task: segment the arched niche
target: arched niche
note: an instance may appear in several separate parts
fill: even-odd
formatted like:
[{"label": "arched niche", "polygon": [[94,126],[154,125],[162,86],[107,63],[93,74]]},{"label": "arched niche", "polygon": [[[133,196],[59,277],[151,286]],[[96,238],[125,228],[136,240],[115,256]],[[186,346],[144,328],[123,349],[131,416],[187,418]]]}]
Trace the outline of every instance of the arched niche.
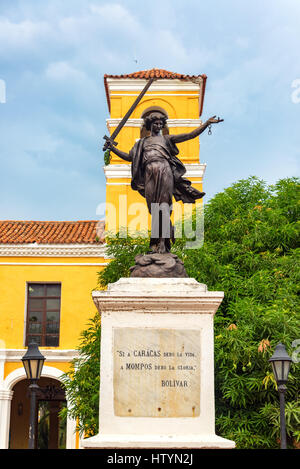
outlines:
[{"label": "arched niche", "polygon": [[154,97],[150,97],[147,99],[143,99],[139,104],[131,117],[134,118],[141,118],[144,112],[151,108],[155,108],[163,110],[169,119],[175,119],[177,118],[177,114],[175,109],[173,105],[171,105],[169,101],[165,99],[152,96]]},{"label": "arched niche", "polygon": [[147,108],[146,108],[142,113],[140,117],[143,118],[150,114],[150,113],[155,111],[160,112],[165,115],[167,119],[169,118],[168,114],[165,109],[159,106],[151,106]]}]

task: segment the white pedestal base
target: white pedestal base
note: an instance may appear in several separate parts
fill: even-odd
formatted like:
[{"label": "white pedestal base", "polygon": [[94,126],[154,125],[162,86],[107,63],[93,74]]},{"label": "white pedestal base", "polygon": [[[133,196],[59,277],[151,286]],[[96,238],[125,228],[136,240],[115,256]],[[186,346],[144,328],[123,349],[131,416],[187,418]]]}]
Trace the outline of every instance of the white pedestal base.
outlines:
[{"label": "white pedestal base", "polygon": [[82,448],[234,448],[235,443],[215,435],[214,384],[214,337],[213,318],[223,298],[223,292],[208,292],[206,286],[191,278],[123,278],[108,287],[107,291],[93,291],[93,299],[101,315],[101,333],[100,400],[99,412],[100,434],[82,441]]},{"label": "white pedestal base", "polygon": [[95,436],[82,441],[82,446],[86,449],[147,449],[160,449],[232,449],[236,446],[233,441],[222,438],[215,435],[163,435],[141,435],[99,434]]}]

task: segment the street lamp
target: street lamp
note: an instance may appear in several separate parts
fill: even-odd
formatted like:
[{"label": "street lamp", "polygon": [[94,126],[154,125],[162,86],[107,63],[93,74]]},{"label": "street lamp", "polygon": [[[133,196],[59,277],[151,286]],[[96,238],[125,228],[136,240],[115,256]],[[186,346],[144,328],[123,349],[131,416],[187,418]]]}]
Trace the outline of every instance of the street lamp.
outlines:
[{"label": "street lamp", "polygon": [[285,385],[288,380],[288,376],[292,359],[287,353],[284,344],[280,343],[275,347],[274,355],[269,359],[271,363],[273,371],[278,387],[279,396],[280,400],[280,425],[281,441],[280,445],[281,449],[286,449],[286,436],[285,413],[285,393],[287,389]]},{"label": "street lamp", "polygon": [[30,391],[30,410],[29,433],[29,442],[28,449],[35,449],[36,431],[36,394],[39,388],[37,382],[40,378],[45,358],[40,352],[38,346],[35,342],[31,342],[28,346],[27,352],[22,358],[23,365],[27,376],[31,383],[29,387]]}]

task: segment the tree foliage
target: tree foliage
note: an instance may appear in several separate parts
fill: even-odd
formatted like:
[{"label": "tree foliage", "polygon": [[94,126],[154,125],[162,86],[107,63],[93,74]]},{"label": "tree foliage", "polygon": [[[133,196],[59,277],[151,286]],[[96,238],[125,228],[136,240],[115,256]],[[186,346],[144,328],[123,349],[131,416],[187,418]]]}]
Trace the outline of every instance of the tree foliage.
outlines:
[{"label": "tree foliage", "polygon": [[[286,413],[288,440],[290,445],[296,445],[300,438],[299,373],[298,358],[294,341],[300,339],[299,300],[299,181],[295,178],[283,179],[273,186],[267,186],[262,180],[253,177],[239,181],[215,196],[205,207],[205,241],[202,249],[186,249],[185,238],[178,239],[172,249],[184,262],[188,275],[207,285],[209,290],[224,291],[225,297],[215,317],[215,376],[216,398],[216,430],[219,435],[234,440],[239,448],[278,448],[279,430],[279,400],[273,375],[268,361],[279,341],[286,345],[288,353],[294,357],[288,383]],[[142,237],[117,237],[109,240],[109,254],[113,257],[110,263],[99,275],[99,282],[102,287],[123,277],[129,276],[129,267],[134,264],[134,256],[147,250],[148,240]],[[88,394],[96,399],[96,389],[92,386]],[[80,384],[72,389],[77,392],[75,400],[79,398]],[[78,412],[78,416],[83,423],[86,416]],[[82,425],[92,431],[96,426]]]}]

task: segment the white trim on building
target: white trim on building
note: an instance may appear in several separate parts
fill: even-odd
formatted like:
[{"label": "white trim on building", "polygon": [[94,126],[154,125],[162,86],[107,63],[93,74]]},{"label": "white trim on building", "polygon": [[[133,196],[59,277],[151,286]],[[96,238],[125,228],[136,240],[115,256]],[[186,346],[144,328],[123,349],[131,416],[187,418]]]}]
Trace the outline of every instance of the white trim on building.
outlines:
[{"label": "white trim on building", "polygon": [[[195,128],[201,125],[203,120],[199,119],[167,119],[167,126],[170,127],[174,128],[179,127],[191,127]],[[136,127],[141,128],[144,122],[142,118],[130,118],[132,119],[128,119],[124,126],[125,127]],[[106,119],[106,123],[109,131],[111,127],[117,127],[117,125],[121,122],[122,118],[108,118],[110,119]]]},{"label": "white trim on building", "polygon": [[[131,164],[124,163],[126,164],[111,164],[103,167],[106,179],[122,178],[127,179],[131,179]],[[206,168],[206,164],[202,164],[185,164],[186,172],[184,176],[188,178],[192,178],[196,177],[202,179],[204,175]]]},{"label": "white trim on building", "polygon": [[33,243],[31,244],[0,244],[0,256],[3,257],[7,256],[8,257],[47,257],[92,257],[105,258],[106,246],[105,244],[98,245],[84,244],[43,244]]},{"label": "white trim on building", "polygon": [[[151,96],[152,92],[163,91],[195,91],[200,94],[202,88],[203,78],[199,77],[197,84],[195,81],[188,80],[184,81],[179,79],[163,79],[161,78],[151,84],[151,87],[147,93]],[[107,77],[106,80],[108,87],[109,93],[113,95],[114,92],[123,91],[142,91],[147,81],[146,79],[118,78],[111,78]]]}]

